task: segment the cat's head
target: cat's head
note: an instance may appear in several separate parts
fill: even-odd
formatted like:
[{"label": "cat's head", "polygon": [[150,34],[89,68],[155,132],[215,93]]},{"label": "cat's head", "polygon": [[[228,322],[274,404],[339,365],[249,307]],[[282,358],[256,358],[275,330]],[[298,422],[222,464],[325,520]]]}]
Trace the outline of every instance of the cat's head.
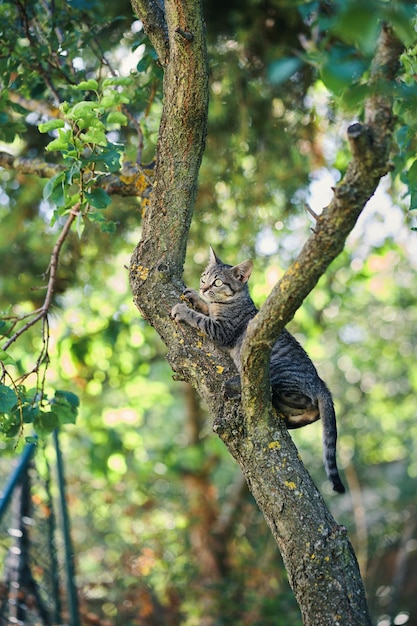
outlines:
[{"label": "cat's head", "polygon": [[209,264],[201,275],[200,284],[200,293],[208,302],[224,302],[233,298],[240,292],[247,289],[247,284],[253,268],[253,264],[251,260],[247,260],[235,266],[224,264],[210,246],[210,253]]}]

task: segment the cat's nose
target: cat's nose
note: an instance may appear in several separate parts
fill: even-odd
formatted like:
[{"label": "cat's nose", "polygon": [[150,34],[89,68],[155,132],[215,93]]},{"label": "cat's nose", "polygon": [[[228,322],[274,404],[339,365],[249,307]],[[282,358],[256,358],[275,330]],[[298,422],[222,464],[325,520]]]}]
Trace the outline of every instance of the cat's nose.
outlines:
[{"label": "cat's nose", "polygon": [[200,290],[203,295],[207,290],[208,292],[209,286],[203,286],[205,287],[200,287]]}]

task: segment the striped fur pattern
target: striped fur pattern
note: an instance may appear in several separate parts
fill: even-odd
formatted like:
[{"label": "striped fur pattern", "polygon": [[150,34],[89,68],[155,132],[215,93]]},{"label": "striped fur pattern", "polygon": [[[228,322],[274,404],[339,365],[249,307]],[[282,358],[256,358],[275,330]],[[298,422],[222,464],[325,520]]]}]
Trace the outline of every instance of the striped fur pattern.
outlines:
[{"label": "striped fur pattern", "polygon": [[[337,430],[335,413],[331,394],[306,352],[292,335],[284,328],[272,349],[270,363],[270,374],[272,393],[272,404],[286,421],[288,428],[300,428],[321,418],[323,426],[323,447],[324,463],[327,475],[335,491],[341,493],[345,491],[338,472],[336,461],[336,450]],[[179,322],[184,322],[202,331],[220,347],[226,348],[231,355],[238,370],[241,366],[240,354],[248,323],[258,312],[248,292],[248,282],[253,266],[252,261],[247,260],[235,266],[225,265],[215,254],[210,247],[210,262],[200,278],[200,293],[192,289],[186,289],[184,294],[194,308],[191,308],[184,303],[178,304],[172,309],[172,317]],[[233,390],[233,379],[230,386]]]}]

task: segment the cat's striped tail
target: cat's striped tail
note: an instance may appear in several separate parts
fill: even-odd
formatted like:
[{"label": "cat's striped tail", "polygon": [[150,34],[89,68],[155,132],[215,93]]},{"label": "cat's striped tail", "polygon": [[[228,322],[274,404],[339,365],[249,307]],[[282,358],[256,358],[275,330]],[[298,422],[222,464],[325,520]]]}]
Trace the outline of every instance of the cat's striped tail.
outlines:
[{"label": "cat's striped tail", "polygon": [[324,466],[329,480],[333,486],[333,490],[339,493],[345,493],[345,488],[340,478],[337,466],[336,457],[337,426],[335,412],[331,394],[323,382],[323,388],[318,396],[318,402],[320,415],[322,423],[323,435],[323,452]]}]

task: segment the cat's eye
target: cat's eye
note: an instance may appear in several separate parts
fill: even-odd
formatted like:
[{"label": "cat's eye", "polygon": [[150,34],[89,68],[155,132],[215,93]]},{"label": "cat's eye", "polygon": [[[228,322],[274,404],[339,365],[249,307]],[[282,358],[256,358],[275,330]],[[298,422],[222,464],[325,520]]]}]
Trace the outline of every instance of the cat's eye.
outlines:
[{"label": "cat's eye", "polygon": [[215,285],[213,286],[219,287],[224,284],[222,280],[218,278],[218,279],[215,280],[213,284]]}]

